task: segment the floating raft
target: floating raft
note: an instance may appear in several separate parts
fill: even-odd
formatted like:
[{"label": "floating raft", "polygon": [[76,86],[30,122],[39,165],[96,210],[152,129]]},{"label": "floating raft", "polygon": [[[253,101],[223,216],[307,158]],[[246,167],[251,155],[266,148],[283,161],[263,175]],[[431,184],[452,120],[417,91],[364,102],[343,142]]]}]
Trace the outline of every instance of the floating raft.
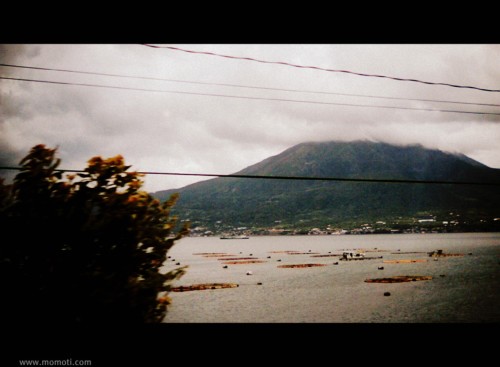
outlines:
[{"label": "floating raft", "polygon": [[417,263],[426,262],[429,260],[421,259],[403,259],[399,260],[384,260],[383,263],[392,263],[396,264],[403,263]]},{"label": "floating raft", "polygon": [[312,252],[289,252],[286,254],[293,255],[307,255],[318,254],[320,253]]},{"label": "floating raft", "polygon": [[409,275],[408,275],[404,276],[396,276],[384,278],[382,278],[366,279],[365,282],[370,283],[398,283],[416,281],[431,280],[432,276]]},{"label": "floating raft", "polygon": [[328,264],[291,264],[287,265],[282,265],[276,266],[279,268],[304,268],[321,266],[325,266]]},{"label": "floating raft", "polygon": [[365,260],[369,260],[380,259],[384,257],[382,256],[378,256],[380,257],[361,257],[343,258],[343,257],[338,260],[342,261],[350,261]]},{"label": "floating raft", "polygon": [[259,258],[257,257],[235,257],[231,258],[227,257],[228,258],[219,258],[218,260],[230,261],[245,260],[255,260]]},{"label": "floating raft", "polygon": [[[192,254],[195,255],[200,255],[204,257],[209,257],[224,256],[228,256],[229,254],[226,252],[196,252]],[[235,256],[237,255],[229,255],[231,256]]]},{"label": "floating raft", "polygon": [[207,255],[201,255],[204,257],[210,257],[208,258],[217,257],[233,257],[238,255],[232,254],[209,254]]},{"label": "floating raft", "polygon": [[243,260],[241,261],[224,261],[222,264],[234,265],[245,264],[264,263],[268,261],[258,260]]},{"label": "floating raft", "polygon": [[429,257],[461,257],[465,255],[461,253],[445,253],[441,250],[435,250],[437,251],[428,252]]},{"label": "floating raft", "polygon": [[206,283],[202,284],[197,284],[186,286],[182,286],[176,287],[171,289],[171,291],[176,292],[193,291],[198,290],[211,290],[215,289],[232,288],[239,287],[239,285],[235,283]]},{"label": "floating raft", "polygon": [[444,254],[433,254],[428,256],[433,257],[462,257],[465,255],[463,254],[458,254],[460,253],[454,254],[446,254],[442,253]]}]

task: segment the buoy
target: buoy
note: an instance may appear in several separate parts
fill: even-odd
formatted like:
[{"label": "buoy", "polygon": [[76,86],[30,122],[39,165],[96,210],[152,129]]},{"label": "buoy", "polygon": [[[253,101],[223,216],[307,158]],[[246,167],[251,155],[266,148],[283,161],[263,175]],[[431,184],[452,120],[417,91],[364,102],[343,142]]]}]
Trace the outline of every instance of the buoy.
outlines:
[{"label": "buoy", "polygon": [[378,270],[384,270],[384,267],[378,267]]},{"label": "buoy", "polygon": [[250,255],[249,253],[249,256],[253,256],[252,252]]},{"label": "buoy", "polygon": [[334,262],[333,265],[338,265],[339,263],[338,262]]},{"label": "buoy", "polygon": [[225,269],[227,269],[229,267],[226,265],[222,267]]},{"label": "buoy", "polygon": [[246,275],[252,275],[253,274],[252,271],[248,271],[247,270]]},{"label": "buoy", "polygon": [[436,257],[435,256],[433,260],[435,261],[438,261],[438,258]]},{"label": "buoy", "polygon": [[266,257],[269,259],[272,257],[270,256]]},{"label": "buoy", "polygon": [[389,296],[392,294],[390,292],[386,292],[385,291],[384,296]]},{"label": "buoy", "polygon": [[176,265],[180,265],[180,262],[177,262]]},{"label": "buoy", "polygon": [[279,262],[281,262],[281,259],[276,260]]},{"label": "buoy", "polygon": [[440,277],[445,277],[445,274],[441,274]]},{"label": "buoy", "polygon": [[262,282],[258,282],[257,285],[262,285]]}]

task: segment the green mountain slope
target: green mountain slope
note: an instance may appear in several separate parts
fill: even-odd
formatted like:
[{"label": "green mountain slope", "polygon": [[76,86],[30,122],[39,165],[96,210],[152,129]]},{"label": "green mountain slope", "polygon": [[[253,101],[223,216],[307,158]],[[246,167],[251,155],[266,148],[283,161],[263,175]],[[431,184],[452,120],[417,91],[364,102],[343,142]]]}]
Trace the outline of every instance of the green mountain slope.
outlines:
[{"label": "green mountain slope", "polygon": [[[500,215],[500,190],[495,186],[452,185],[316,181],[278,180],[232,178],[217,178],[193,184],[177,190],[165,190],[153,194],[163,200],[173,192],[179,192],[181,197],[175,209],[180,218],[191,220],[194,224],[212,228],[217,221],[233,227],[271,227],[279,223],[283,226],[294,227],[307,226],[340,225],[357,221],[384,220],[397,217],[409,217],[424,213],[462,212],[482,219]],[[400,146],[362,141],[350,142],[328,142],[299,144],[283,152],[244,169],[236,174],[253,175],[299,176],[392,179],[500,182],[500,172],[462,155],[456,155],[417,146]]]}]

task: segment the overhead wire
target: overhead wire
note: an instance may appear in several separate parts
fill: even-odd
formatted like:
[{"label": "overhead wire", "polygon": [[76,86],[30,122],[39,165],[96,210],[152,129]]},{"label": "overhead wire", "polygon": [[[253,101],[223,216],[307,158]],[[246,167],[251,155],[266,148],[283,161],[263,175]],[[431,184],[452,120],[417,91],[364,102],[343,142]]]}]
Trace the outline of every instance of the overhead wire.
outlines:
[{"label": "overhead wire", "polygon": [[61,85],[65,85],[89,87],[136,91],[178,94],[215,97],[239,99],[256,100],[310,104],[329,105],[352,107],[374,108],[391,109],[420,111],[450,113],[484,115],[493,115],[498,116],[500,113],[489,112],[454,110],[442,109],[420,108],[396,106],[376,105],[370,105],[347,103],[330,102],[307,100],[302,100],[278,98],[259,97],[211,93],[191,92],[174,90],[152,89],[116,86],[97,84],[68,82],[45,80],[25,78],[17,78],[0,76],[0,79],[27,82],[43,83]]},{"label": "overhead wire", "polygon": [[[500,186],[500,182],[470,181],[457,181],[435,180],[422,180],[400,179],[387,179],[357,178],[330,177],[310,176],[294,176],[272,175],[261,175],[235,174],[203,173],[170,172],[152,171],[136,171],[136,173],[144,175],[165,175],[184,176],[207,177],[230,178],[260,179],[281,180],[321,181],[357,182],[374,183],[416,184],[435,184],[472,185],[495,186]],[[85,170],[65,169],[56,169],[54,171],[72,173],[85,173]],[[0,166],[0,170],[22,170],[22,167],[18,167]]]},{"label": "overhead wire", "polygon": [[283,61],[272,61],[259,59],[251,57],[246,57],[222,54],[213,52],[191,50],[172,46],[161,46],[149,44],[141,44],[144,46],[159,49],[166,49],[188,53],[213,56],[231,59],[241,60],[269,64],[288,66],[290,67],[306,69],[311,69],[328,72],[339,73],[343,73],[365,77],[382,78],[396,81],[411,82],[429,85],[445,86],[449,87],[470,89],[488,92],[500,92],[500,89],[491,89],[472,86],[462,85],[440,82],[433,82],[410,78],[403,78],[377,74],[362,73],[349,70],[333,69],[315,66],[301,65]]},{"label": "overhead wire", "polygon": [[[464,113],[486,115],[500,115],[500,113],[465,111],[405,107],[355,104],[315,101],[285,99],[281,98],[271,98],[208,93],[189,92],[183,91],[136,88],[96,84],[67,82],[22,78],[4,77],[0,75],[0,79],[19,81],[78,86],[140,91],[185,94],[192,95],[263,100],[287,102],[306,103],[360,107],[384,108],[441,112]],[[229,174],[197,173],[169,172],[141,171],[137,173],[148,175],[169,175],[186,176],[232,178],[268,179],[289,180],[336,181],[386,183],[436,184],[481,185],[489,185],[500,186],[500,183],[494,182],[462,181],[424,180],[371,179],[357,178],[325,177],[297,176],[277,176],[255,175]],[[2,66],[41,70],[65,72],[94,75],[140,79],[169,81],[182,83],[201,84],[246,88],[308,93],[329,94],[374,98],[397,99],[447,103],[468,104],[499,107],[495,104],[484,104],[453,101],[431,100],[362,95],[340,93],[273,88],[232,84],[185,81],[180,80],[106,73],[101,73],[62,69],[6,64],[0,64]],[[57,171],[77,173],[86,171],[81,170],[59,169]],[[20,170],[20,167],[0,167],[1,170]],[[223,55],[216,55],[227,57]]]},{"label": "overhead wire", "polygon": [[458,104],[497,107],[500,107],[500,104],[467,102],[459,101],[441,100],[399,97],[357,94],[307,90],[281,88],[257,86],[253,86],[238,84],[196,81],[142,76],[111,73],[93,72],[77,70],[21,65],[0,63],[0,66],[5,67],[25,69],[47,71],[63,72],[80,74],[122,78],[148,80],[161,81],[189,84],[204,85],[252,89],[260,90],[279,91],[298,93],[307,93],[314,94],[335,95],[353,97],[371,98],[397,100],[403,100],[424,102]]}]

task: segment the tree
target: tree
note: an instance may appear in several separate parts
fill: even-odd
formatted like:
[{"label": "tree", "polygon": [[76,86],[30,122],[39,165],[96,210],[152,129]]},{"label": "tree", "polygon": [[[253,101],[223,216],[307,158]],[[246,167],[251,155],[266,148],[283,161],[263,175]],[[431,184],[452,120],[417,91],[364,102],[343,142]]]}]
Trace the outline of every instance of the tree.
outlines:
[{"label": "tree", "polygon": [[56,158],[56,150],[37,144],[20,163],[21,167],[11,186],[0,182],[0,225],[3,238],[0,248],[0,273],[3,284],[2,295],[2,317],[14,322],[44,321],[66,323],[160,323],[165,315],[169,301],[167,296],[171,282],[186,273],[184,267],[165,273],[162,268],[172,244],[188,233],[187,223],[174,234],[177,218],[170,216],[170,210],[179,196],[173,195],[163,203],[140,189],[143,183],[140,173],[129,171],[121,155],[107,159],[96,157],[89,160],[87,168],[80,173],[69,175],[57,170],[60,160]]}]

